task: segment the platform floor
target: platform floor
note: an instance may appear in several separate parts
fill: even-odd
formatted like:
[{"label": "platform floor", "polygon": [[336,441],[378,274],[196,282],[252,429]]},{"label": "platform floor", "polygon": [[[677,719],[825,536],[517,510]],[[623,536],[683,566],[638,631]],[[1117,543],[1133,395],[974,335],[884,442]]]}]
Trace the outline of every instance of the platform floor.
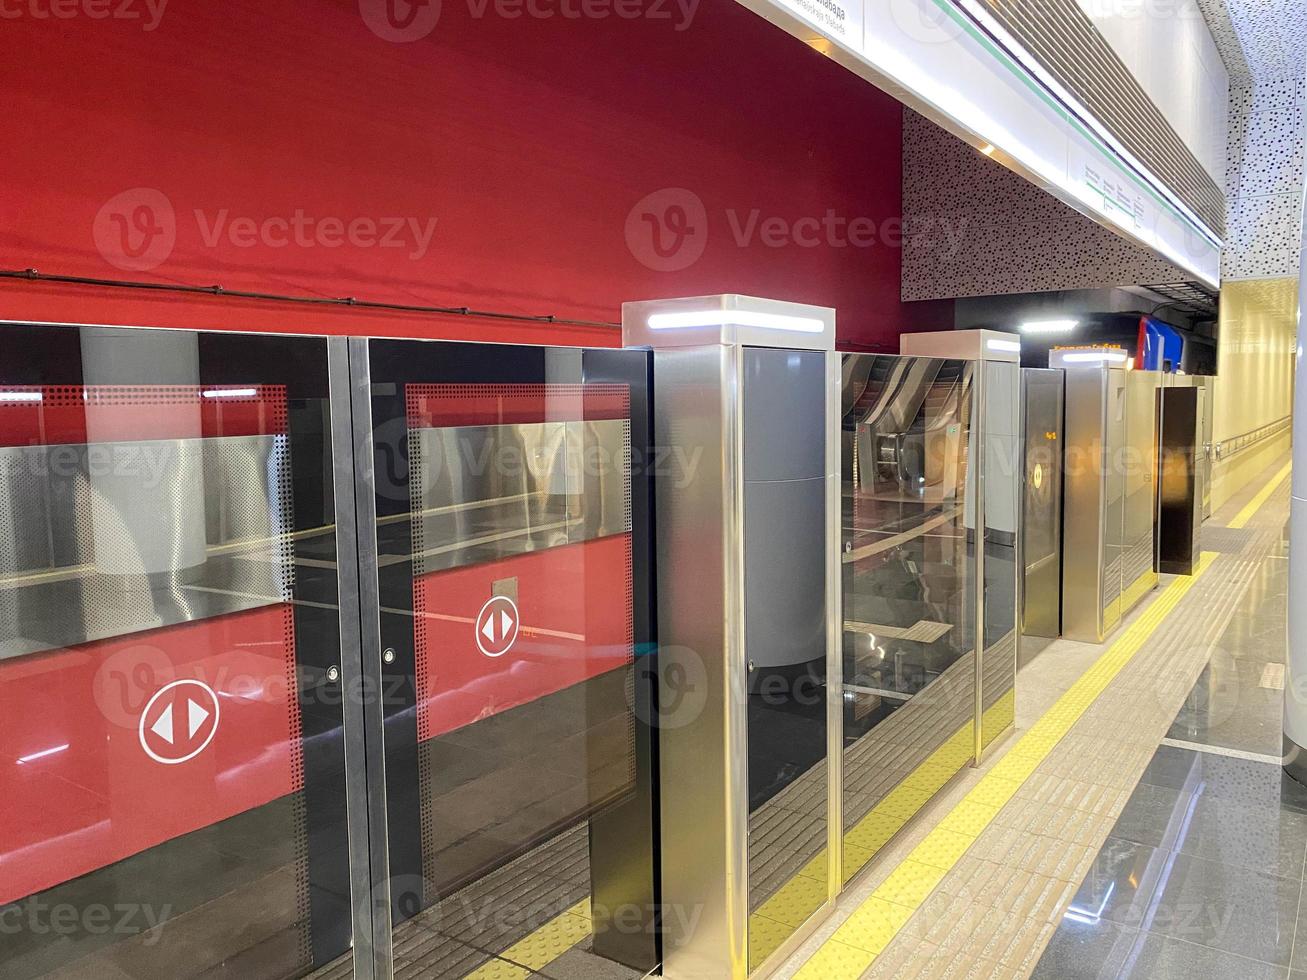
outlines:
[{"label": "platform floor", "polygon": [[1307,978],[1307,931],[1301,931],[1307,849],[1307,789],[1284,776],[1278,762],[1285,648],[1288,462],[1281,459],[1204,525],[1202,568],[1194,577],[1164,576],[1158,588],[1102,646],[1056,641],[1024,668],[1018,680],[1017,729],[980,768],[964,772],[887,847],[841,898],[836,914],[775,974],[782,978],[1059,978]]}]

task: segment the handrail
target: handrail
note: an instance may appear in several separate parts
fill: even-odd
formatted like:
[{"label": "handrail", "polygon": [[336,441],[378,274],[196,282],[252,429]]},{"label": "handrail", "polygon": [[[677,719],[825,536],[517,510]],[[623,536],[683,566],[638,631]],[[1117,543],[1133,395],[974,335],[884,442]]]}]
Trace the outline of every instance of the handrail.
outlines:
[{"label": "handrail", "polygon": [[1288,428],[1292,421],[1293,416],[1289,415],[1226,440],[1216,443],[1214,447],[1215,457],[1218,461],[1234,455],[1252,446],[1276,435]]}]

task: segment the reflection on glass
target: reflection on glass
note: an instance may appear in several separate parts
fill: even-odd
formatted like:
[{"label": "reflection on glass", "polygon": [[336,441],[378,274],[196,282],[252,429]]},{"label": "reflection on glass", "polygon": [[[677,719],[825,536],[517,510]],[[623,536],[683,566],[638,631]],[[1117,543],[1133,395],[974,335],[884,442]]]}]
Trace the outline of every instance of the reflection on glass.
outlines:
[{"label": "reflection on glass", "polygon": [[[395,695],[386,707],[390,863],[395,914],[395,976],[492,978],[533,974],[629,977],[651,940],[641,917],[653,914],[649,778],[636,712],[636,645],[648,621],[643,570],[649,544],[632,464],[635,441],[649,426],[643,407],[644,355],[408,342],[373,342],[371,363],[379,476],[377,494],[383,646],[394,654],[382,667]],[[610,928],[618,915],[627,933]]]},{"label": "reflection on glass", "polygon": [[[343,794],[339,693],[327,690],[326,665],[336,662],[334,554],[328,455],[321,424],[326,408],[325,341],[145,330],[6,327],[0,339],[0,726],[0,976],[192,976],[234,968],[255,979],[300,976],[349,949],[344,820],[331,803]],[[317,579],[297,580],[296,563],[310,555],[320,563]]]},{"label": "reflection on glass", "polygon": [[824,412],[812,408],[824,404],[826,363],[824,353],[745,348],[743,361],[745,642],[748,665],[748,956],[750,970],[759,966],[828,898],[827,826],[827,722],[826,501]]},{"label": "reflection on glass", "polygon": [[856,873],[972,757],[974,736],[974,579],[968,544],[967,464],[973,407],[972,366],[966,362],[926,358],[847,354],[843,358],[843,422],[842,426],[844,731],[843,760],[844,867],[846,879]]},{"label": "reflection on glass", "polygon": [[1025,369],[1023,375],[1025,402],[1024,427],[1024,467],[1025,479],[1021,546],[1023,575],[1019,665],[1023,666],[1061,634],[1061,531],[1063,412],[1063,376],[1061,370]]},{"label": "reflection on glass", "polygon": [[984,409],[985,455],[985,638],[981,660],[981,749],[986,749],[1014,724],[1016,659],[1017,655],[1017,536],[1019,516],[1022,505],[1021,484],[1022,435],[1020,429],[1021,368],[1016,363],[985,361]]}]

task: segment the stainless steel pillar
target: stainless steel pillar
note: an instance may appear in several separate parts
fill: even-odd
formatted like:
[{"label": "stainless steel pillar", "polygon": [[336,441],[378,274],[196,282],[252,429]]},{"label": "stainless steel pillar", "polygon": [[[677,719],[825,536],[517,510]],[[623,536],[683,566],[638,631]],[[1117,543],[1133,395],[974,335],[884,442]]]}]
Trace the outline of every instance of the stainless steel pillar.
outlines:
[{"label": "stainless steel pillar", "polygon": [[1053,351],[1049,365],[1066,369],[1064,467],[1063,635],[1072,640],[1101,643],[1157,583],[1154,535],[1157,511],[1157,393],[1161,381],[1158,372],[1125,370],[1123,351],[1097,349]]},{"label": "stainless steel pillar", "polygon": [[[1289,576],[1288,585],[1288,640],[1284,719],[1285,769],[1301,782],[1307,782],[1307,371],[1304,366],[1304,347],[1307,343],[1307,326],[1301,312],[1307,302],[1307,247],[1303,248],[1300,278],[1300,307],[1297,348],[1295,354],[1295,381],[1292,452],[1293,469],[1291,479]],[[1305,218],[1303,239],[1307,244],[1307,220]]]},{"label": "stainless steel pillar", "polygon": [[[623,312],[624,343],[654,350],[656,504],[658,601],[661,852],[665,976],[679,980],[733,980],[768,972],[814,929],[840,887],[839,740],[841,672],[839,594],[839,362],[834,350],[834,310],[728,295],[625,304]],[[826,889],[812,889],[813,870],[825,865]],[[784,904],[784,922],[768,914]]]}]

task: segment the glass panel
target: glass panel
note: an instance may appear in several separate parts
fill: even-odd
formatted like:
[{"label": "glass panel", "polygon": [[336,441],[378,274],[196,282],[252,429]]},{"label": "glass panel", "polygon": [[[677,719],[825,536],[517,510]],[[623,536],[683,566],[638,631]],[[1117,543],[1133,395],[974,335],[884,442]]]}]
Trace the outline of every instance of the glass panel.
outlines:
[{"label": "glass panel", "polygon": [[749,696],[747,714],[749,816],[747,848],[749,883],[748,955],[750,970],[759,967],[828,897],[827,817],[828,805],[826,656],[827,652],[826,569],[825,388],[826,354],[745,347],[743,352],[744,584]]},{"label": "glass panel", "polygon": [[856,873],[954,775],[972,759],[974,738],[974,569],[968,542],[968,466],[973,394],[972,367],[968,362],[927,358],[848,354],[843,357],[842,453],[844,718],[843,757],[844,864],[846,879]]},{"label": "glass panel", "polygon": [[647,353],[392,341],[370,343],[376,463],[390,853],[395,921],[395,974],[401,977],[523,977],[545,969],[555,976],[635,977],[654,967],[651,755],[643,658],[650,638],[650,538],[648,477],[633,462],[648,459]]},{"label": "glass panel", "polygon": [[298,977],[346,952],[351,940],[339,678],[338,631],[325,340],[107,328],[4,326],[0,331],[0,792],[0,973],[8,978],[45,976],[166,977],[222,975],[262,978]]},{"label": "glass panel", "polygon": [[1027,369],[1022,372],[1025,391],[1024,428],[1024,498],[1021,548],[1024,580],[1022,591],[1022,626],[1020,640],[1020,661],[1022,666],[1061,634],[1061,539],[1063,374],[1059,370]]},{"label": "glass panel", "polygon": [[1014,723],[1018,594],[1017,530],[1021,504],[1023,441],[1020,422],[1021,370],[1018,364],[987,361],[984,389],[985,473],[986,500],[985,517],[985,641],[981,657],[982,748],[987,748]]},{"label": "glass panel", "polygon": [[1122,565],[1122,616],[1126,615],[1158,582],[1155,558],[1155,530],[1157,507],[1158,393],[1162,375],[1156,371],[1132,371],[1126,373],[1127,391],[1126,450],[1117,464],[1124,472],[1125,487]]}]

